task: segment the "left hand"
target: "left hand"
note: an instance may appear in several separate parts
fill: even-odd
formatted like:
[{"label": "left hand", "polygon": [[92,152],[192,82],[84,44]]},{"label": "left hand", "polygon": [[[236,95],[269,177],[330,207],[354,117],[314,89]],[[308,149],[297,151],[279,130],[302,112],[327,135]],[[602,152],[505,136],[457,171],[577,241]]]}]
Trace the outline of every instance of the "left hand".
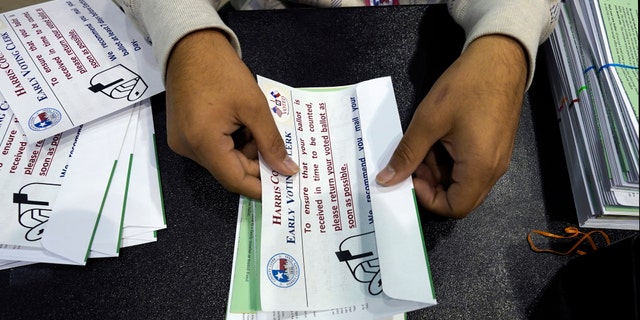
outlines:
[{"label": "left hand", "polygon": [[418,107],[408,128],[388,164],[376,177],[377,182],[384,186],[394,185],[413,174],[414,187],[419,202],[427,210],[446,217],[463,218],[480,205],[495,183],[507,170],[511,157],[525,90],[528,68],[525,52],[520,43],[510,37],[499,35],[488,35],[477,39],[470,44],[461,55],[440,77]]},{"label": "left hand", "polygon": [[269,167],[285,175],[293,175],[298,171],[298,167],[287,155],[284,144],[271,114],[264,95],[258,86],[253,75],[227,39],[226,34],[216,29],[205,29],[191,33],[180,40],[172,51],[167,67],[166,93],[167,125],[167,141],[172,150],[195,161],[208,170],[229,191],[257,199],[261,198],[261,187],[258,151]]}]

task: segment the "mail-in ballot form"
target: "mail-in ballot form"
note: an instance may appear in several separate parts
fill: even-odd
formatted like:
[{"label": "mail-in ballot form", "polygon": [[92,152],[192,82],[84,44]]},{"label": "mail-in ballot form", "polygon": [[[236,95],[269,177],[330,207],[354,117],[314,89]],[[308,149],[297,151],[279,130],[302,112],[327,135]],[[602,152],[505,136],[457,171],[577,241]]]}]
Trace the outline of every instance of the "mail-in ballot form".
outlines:
[{"label": "mail-in ballot form", "polygon": [[259,279],[259,299],[253,297],[250,305],[262,312],[296,311],[300,312],[325,311],[324,316],[335,316],[336,310],[350,314],[349,319],[367,318],[392,315],[436,304],[411,180],[407,179],[395,187],[385,188],[376,185],[374,176],[386,164],[402,135],[396,103],[390,78],[379,78],[352,85],[339,87],[298,89],[258,76],[258,82],[265,95],[289,155],[300,165],[300,172],[293,176],[284,176],[271,169],[261,160],[262,201],[259,217],[253,218],[259,230],[252,233],[257,243],[253,252],[235,259],[249,259],[239,265],[255,265],[258,270],[246,279]]},{"label": "mail-in ballot form", "polygon": [[20,123],[28,141],[32,143],[114,112],[162,91],[161,72],[152,54],[150,45],[120,9],[111,0],[54,0],[0,14],[0,89]]},{"label": "mail-in ballot form", "polygon": [[40,140],[32,144],[28,144],[17,119],[10,109],[8,104],[0,93],[0,201],[2,208],[0,215],[0,249],[11,247],[31,247],[42,238],[44,231],[44,225],[48,221],[52,207],[67,171],[69,162],[74,151],[74,143],[81,131],[69,131],[55,135],[49,138]]}]

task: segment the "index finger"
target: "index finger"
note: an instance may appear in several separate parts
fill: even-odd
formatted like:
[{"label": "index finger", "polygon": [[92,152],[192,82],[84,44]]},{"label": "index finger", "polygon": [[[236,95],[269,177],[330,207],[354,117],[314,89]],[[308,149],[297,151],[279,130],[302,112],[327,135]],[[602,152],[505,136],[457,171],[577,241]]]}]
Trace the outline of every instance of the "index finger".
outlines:
[{"label": "index finger", "polygon": [[198,162],[204,167],[227,189],[232,192],[241,194],[256,199],[261,199],[261,183],[259,177],[260,170],[258,160],[253,160],[248,158],[239,150],[235,149],[231,136],[227,135],[222,135],[208,144],[199,154]]}]

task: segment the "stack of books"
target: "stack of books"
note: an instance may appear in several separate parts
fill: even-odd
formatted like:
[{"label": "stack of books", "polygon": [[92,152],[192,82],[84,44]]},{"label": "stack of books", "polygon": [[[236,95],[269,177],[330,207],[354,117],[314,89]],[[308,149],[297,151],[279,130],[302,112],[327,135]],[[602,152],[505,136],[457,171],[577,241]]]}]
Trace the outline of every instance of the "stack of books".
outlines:
[{"label": "stack of books", "polygon": [[579,222],[583,227],[639,230],[638,118],[638,5],[637,1],[617,0],[577,0],[560,3],[558,24],[545,47],[551,86],[557,114]]}]

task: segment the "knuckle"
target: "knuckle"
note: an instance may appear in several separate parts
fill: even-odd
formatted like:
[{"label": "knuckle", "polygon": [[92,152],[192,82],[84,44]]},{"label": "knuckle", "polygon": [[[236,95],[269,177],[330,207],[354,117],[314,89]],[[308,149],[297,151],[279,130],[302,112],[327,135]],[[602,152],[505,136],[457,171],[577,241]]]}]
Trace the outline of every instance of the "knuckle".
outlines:
[{"label": "knuckle", "polygon": [[233,180],[227,180],[223,179],[220,177],[216,178],[218,181],[224,188],[233,193],[241,193],[241,189],[237,182]]},{"label": "knuckle", "polygon": [[274,132],[273,132],[267,137],[268,149],[270,153],[278,155],[282,155],[283,159],[286,153],[285,149],[284,142],[281,137],[277,131],[276,131]]},{"label": "knuckle", "polygon": [[403,139],[400,142],[394,152],[394,159],[397,164],[404,165],[411,163],[417,158],[417,154],[409,144]]},{"label": "knuckle", "polygon": [[194,154],[199,154],[199,151],[201,151],[204,145],[200,134],[196,131],[190,128],[186,128],[178,133],[168,130],[167,135],[167,143],[170,149],[179,155],[192,158]]},{"label": "knuckle", "polygon": [[180,155],[185,156],[186,152],[185,153],[185,149],[179,141],[179,140],[181,140],[173,135],[169,135],[168,133],[167,138],[167,143],[170,149],[174,152]]},{"label": "knuckle", "polygon": [[494,181],[498,179],[507,172],[511,160],[507,157],[496,156],[491,158],[483,157],[476,159],[476,167],[483,178],[488,181]]},{"label": "knuckle", "polygon": [[477,200],[472,202],[460,201],[452,203],[453,202],[449,202],[449,211],[447,215],[451,218],[456,219],[462,219],[466,217],[476,208],[480,201],[481,200]]},{"label": "knuckle", "polygon": [[456,208],[454,209],[452,208],[451,214],[451,218],[459,220],[464,218],[468,216],[471,210],[468,210],[460,208]]},{"label": "knuckle", "polygon": [[506,159],[502,159],[501,162],[500,160],[496,166],[496,173],[498,178],[505,174],[508,170],[510,165],[510,162],[508,158]]}]

